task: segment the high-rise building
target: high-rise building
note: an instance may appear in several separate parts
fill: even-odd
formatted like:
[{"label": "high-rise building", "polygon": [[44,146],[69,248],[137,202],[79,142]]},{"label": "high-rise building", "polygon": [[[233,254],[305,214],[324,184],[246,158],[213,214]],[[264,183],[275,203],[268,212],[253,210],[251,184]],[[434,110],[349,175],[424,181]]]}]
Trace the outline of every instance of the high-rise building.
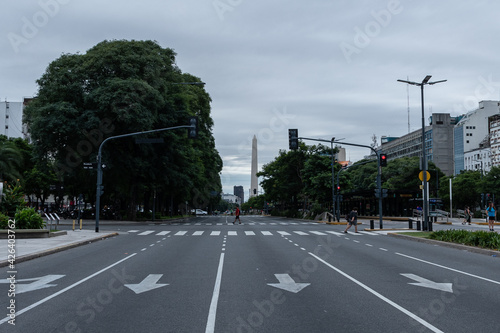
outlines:
[{"label": "high-rise building", "polygon": [[243,203],[244,201],[244,191],[243,186],[234,186],[234,195],[240,198],[240,203]]},{"label": "high-rise building", "polygon": [[[460,118],[454,117],[450,117],[450,114],[440,113],[433,113],[430,119],[430,125],[425,127],[425,150],[427,161],[432,161],[444,173],[449,176],[453,174],[453,129]],[[386,154],[389,160],[406,157],[422,156],[422,131],[420,129],[398,138],[392,137],[382,137],[382,152]]]},{"label": "high-rise building", "polygon": [[23,102],[11,102],[5,101],[0,103],[0,134],[4,135],[11,138],[24,138],[23,126],[22,122],[24,106],[23,107]]},{"label": "high-rise building", "polygon": [[454,129],[454,174],[459,174],[461,170],[465,170],[465,153],[481,147],[481,142],[482,144],[489,134],[490,126],[489,117],[500,113],[500,101],[480,101],[478,109],[468,112],[457,124]]}]

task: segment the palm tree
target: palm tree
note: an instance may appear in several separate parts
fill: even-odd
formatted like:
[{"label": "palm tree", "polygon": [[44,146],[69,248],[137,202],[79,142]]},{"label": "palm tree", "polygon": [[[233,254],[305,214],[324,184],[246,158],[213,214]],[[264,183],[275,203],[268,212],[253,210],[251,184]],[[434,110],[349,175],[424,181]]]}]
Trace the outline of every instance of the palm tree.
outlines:
[{"label": "palm tree", "polygon": [[8,141],[0,142],[0,181],[11,180],[15,180],[20,177],[19,168],[22,162],[22,155],[13,143]]}]

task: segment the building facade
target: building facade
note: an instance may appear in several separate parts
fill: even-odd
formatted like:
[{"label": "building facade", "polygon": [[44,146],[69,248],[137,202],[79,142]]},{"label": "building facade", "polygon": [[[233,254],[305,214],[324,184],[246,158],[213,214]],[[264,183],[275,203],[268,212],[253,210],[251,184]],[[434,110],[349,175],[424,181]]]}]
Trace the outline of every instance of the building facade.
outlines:
[{"label": "building facade", "polygon": [[[425,152],[428,161],[432,161],[442,172],[449,176],[453,174],[453,129],[460,117],[452,117],[446,113],[433,113],[430,119],[430,125],[425,127]],[[389,160],[405,157],[409,157],[422,156],[422,132],[421,129],[410,133],[401,137],[382,137],[381,144],[382,142],[381,150],[386,154]]]},{"label": "building facade", "polygon": [[244,201],[244,191],[243,186],[234,186],[233,193],[234,195],[239,197],[240,199],[240,203],[243,203]]},{"label": "building facade", "polygon": [[465,162],[466,164],[465,153],[470,152],[483,147],[485,139],[488,140],[490,131],[490,117],[500,113],[500,101],[480,101],[478,109],[471,111],[464,115],[454,128],[454,133],[453,137],[454,145],[453,149],[454,157],[454,174],[459,174],[461,170],[466,170]]},{"label": "building facade", "polygon": [[223,194],[222,197],[222,199],[230,203],[240,204],[242,203],[240,197],[232,194]]},{"label": "building facade", "polygon": [[5,101],[0,103],[0,134],[6,136],[10,138],[25,138],[25,133],[23,130],[22,118],[23,118],[24,102],[11,102]]},{"label": "building facade", "polygon": [[490,172],[492,165],[491,158],[491,151],[489,146],[485,148],[478,148],[474,150],[464,153],[464,170],[480,171],[484,174]]},{"label": "building facade", "polygon": [[489,118],[489,133],[490,155],[491,165],[493,166],[500,167],[500,115],[495,115]]}]

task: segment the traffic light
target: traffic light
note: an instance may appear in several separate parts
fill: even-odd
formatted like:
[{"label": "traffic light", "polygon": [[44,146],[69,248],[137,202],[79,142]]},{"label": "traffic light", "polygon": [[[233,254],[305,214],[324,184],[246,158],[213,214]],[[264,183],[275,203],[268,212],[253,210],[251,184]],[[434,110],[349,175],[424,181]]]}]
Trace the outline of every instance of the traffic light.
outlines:
[{"label": "traffic light", "polygon": [[189,122],[190,127],[188,129],[188,137],[192,139],[196,139],[198,136],[198,117],[194,116],[195,117],[190,117]]},{"label": "traffic light", "polygon": [[292,150],[297,150],[298,148],[298,129],[289,129],[289,149]]},{"label": "traffic light", "polygon": [[387,166],[387,155],[385,154],[380,154],[380,166],[383,167]]}]

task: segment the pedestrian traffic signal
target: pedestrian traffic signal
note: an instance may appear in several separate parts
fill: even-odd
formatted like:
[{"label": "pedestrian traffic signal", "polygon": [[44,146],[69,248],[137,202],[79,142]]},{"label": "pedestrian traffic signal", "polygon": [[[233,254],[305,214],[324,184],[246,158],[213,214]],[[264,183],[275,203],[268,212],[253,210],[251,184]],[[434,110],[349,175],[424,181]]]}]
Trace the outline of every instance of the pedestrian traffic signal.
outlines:
[{"label": "pedestrian traffic signal", "polygon": [[189,122],[190,127],[188,129],[188,137],[192,139],[194,139],[198,137],[198,117],[194,116],[195,117],[190,117]]},{"label": "pedestrian traffic signal", "polygon": [[387,155],[385,154],[380,154],[380,166],[383,167],[387,166]]},{"label": "pedestrian traffic signal", "polygon": [[298,148],[298,129],[289,129],[289,149],[292,150],[297,150]]}]

